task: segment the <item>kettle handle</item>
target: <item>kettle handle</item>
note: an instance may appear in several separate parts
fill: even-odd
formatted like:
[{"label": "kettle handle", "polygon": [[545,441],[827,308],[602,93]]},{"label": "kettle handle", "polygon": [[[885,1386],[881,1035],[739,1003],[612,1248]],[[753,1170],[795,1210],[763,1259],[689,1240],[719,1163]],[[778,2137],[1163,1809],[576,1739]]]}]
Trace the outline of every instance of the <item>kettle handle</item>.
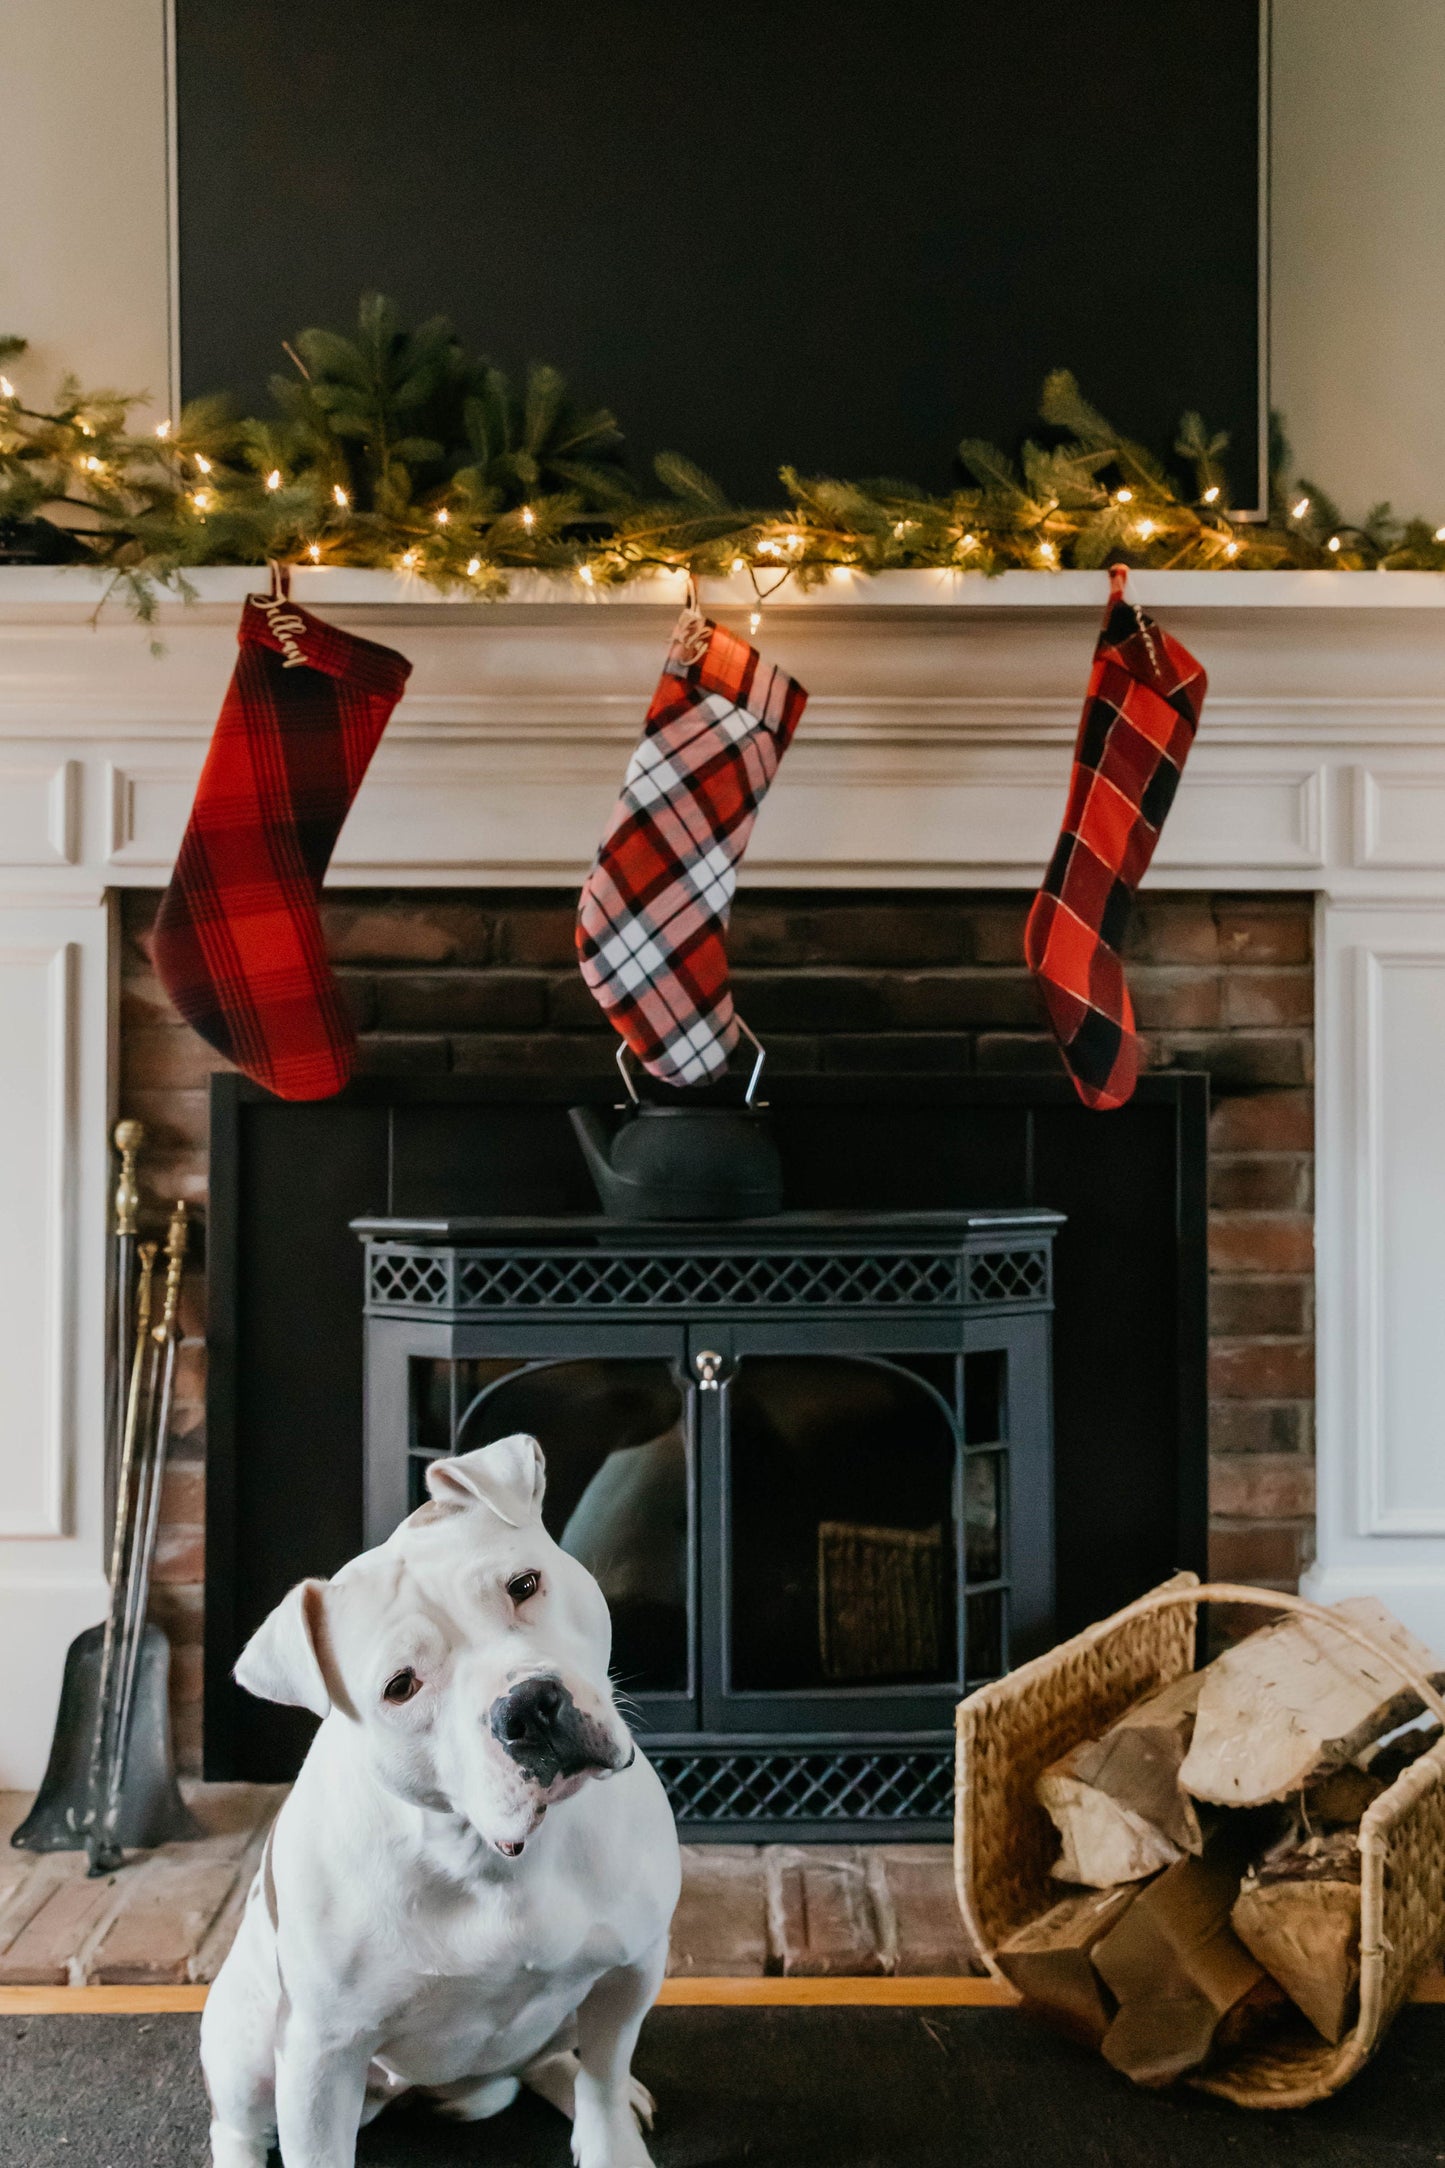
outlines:
[{"label": "kettle handle", "polygon": [[[753,1108],[755,1095],[767,1057],[762,1043],[740,1015],[735,1013],[735,1020],[741,1033],[752,1045],[756,1054],[745,1091],[745,1104],[749,1109]],[[630,1048],[625,1040],[619,1040],[615,1054],[615,1061],[631,1103],[635,1106],[640,1104],[640,1097],[629,1064]]]}]

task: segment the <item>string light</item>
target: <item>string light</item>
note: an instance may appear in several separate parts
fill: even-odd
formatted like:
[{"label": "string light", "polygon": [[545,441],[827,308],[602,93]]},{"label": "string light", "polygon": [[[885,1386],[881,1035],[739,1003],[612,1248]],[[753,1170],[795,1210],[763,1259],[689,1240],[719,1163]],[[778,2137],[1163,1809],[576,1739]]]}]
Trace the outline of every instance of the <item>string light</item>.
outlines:
[{"label": "string light", "polygon": [[435,519],[437,524],[441,526],[446,526],[449,522],[449,511],[446,507],[442,507],[436,512]]},{"label": "string light", "polygon": [[1145,518],[1139,522],[1136,530],[1140,538],[1144,540],[1151,538],[1156,531],[1156,524],[1151,518]]},{"label": "string light", "polygon": [[191,503],[198,512],[204,513],[208,511],[212,500],[210,491],[205,490],[198,490],[192,494]]},{"label": "string light", "polygon": [[745,568],[745,561],[740,557],[734,557],[731,563],[731,570],[733,574],[741,573]]},{"label": "string light", "polygon": [[755,609],[750,613],[749,622],[749,629],[751,634],[756,635],[761,625],[761,610]]},{"label": "string light", "polygon": [[7,400],[14,400],[17,396],[15,387],[8,377],[0,373],[0,395]]},{"label": "string light", "polygon": [[1435,530],[1434,539],[1438,542],[1445,542],[1445,524]]},{"label": "string light", "polygon": [[1341,548],[1341,538],[1338,536],[1332,536],[1327,543],[1328,550],[1332,553],[1338,553]]},{"label": "string light", "polygon": [[831,576],[836,583],[846,583],[850,577],[851,568],[843,564],[833,566]]},{"label": "string light", "polygon": [[1039,544],[1039,555],[1045,562],[1052,563],[1056,555],[1055,546],[1050,542],[1046,540]]},{"label": "string light", "polygon": [[96,455],[87,455],[82,463],[85,469],[90,472],[97,473],[102,470],[102,462]]},{"label": "string light", "polygon": [[345,509],[349,507],[350,501],[348,492],[341,485],[334,485],[332,493],[334,503],[338,508]]},{"label": "string light", "polygon": [[406,550],[400,558],[400,564],[402,568],[408,570],[413,569],[420,560],[420,551],[413,547]]},{"label": "string light", "polygon": [[966,532],[960,538],[958,547],[961,552],[969,552],[977,546],[976,537],[970,532]]},{"label": "string light", "polygon": [[169,436],[172,424],[168,418],[155,425],[154,433],[158,439],[165,441]]},{"label": "string light", "polygon": [[591,586],[595,582],[591,566],[584,563],[579,569],[579,578],[584,585]]},{"label": "string light", "polygon": [[776,540],[772,538],[764,538],[757,544],[757,551],[760,556],[766,556],[770,558],[777,558],[783,554],[782,545]]},{"label": "string light", "polygon": [[204,455],[196,454],[195,461],[198,471],[204,475],[208,475],[213,471],[212,464]]},{"label": "string light", "polygon": [[1239,547],[1238,543],[1231,539],[1225,546],[1224,555],[1230,559],[1237,555]]},{"label": "string light", "polygon": [[521,513],[521,522],[524,528],[530,531],[535,527],[536,517],[533,507],[523,506]]},{"label": "string light", "polygon": [[280,489],[282,482],[281,470],[273,468],[267,475],[265,479],[265,486],[268,491],[273,492]]},{"label": "string light", "polygon": [[1310,500],[1308,496],[1303,496],[1291,507],[1291,517],[1297,520],[1302,519],[1310,509]]},{"label": "string light", "polygon": [[1204,491],[1202,501],[1206,504],[1213,504],[1218,500],[1220,493],[1219,485],[1212,485]]},{"label": "string light", "polygon": [[468,562],[466,569],[468,576],[475,577],[481,568],[481,559],[473,556]]},{"label": "string light", "polygon": [[308,546],[308,555],[312,563],[319,563],[322,555],[321,546],[314,542]]},{"label": "string light", "polygon": [[1122,506],[1128,504],[1133,501],[1133,491],[1127,487],[1122,487],[1116,492],[1115,503]]}]

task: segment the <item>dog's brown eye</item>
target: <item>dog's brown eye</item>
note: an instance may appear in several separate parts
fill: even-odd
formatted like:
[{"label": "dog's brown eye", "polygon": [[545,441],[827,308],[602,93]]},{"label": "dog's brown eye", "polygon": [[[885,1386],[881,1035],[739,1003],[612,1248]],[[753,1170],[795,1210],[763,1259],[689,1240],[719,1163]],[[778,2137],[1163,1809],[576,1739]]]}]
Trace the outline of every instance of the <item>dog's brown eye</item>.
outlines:
[{"label": "dog's brown eye", "polygon": [[527,1572],[513,1578],[507,1585],[507,1592],[515,1604],[522,1605],[536,1594],[540,1586],[540,1575],[535,1572]]},{"label": "dog's brown eye", "polygon": [[420,1688],[421,1682],[415,1672],[408,1667],[400,1670],[389,1678],[383,1690],[383,1697],[389,1703],[396,1705],[402,1704],[410,1700]]}]

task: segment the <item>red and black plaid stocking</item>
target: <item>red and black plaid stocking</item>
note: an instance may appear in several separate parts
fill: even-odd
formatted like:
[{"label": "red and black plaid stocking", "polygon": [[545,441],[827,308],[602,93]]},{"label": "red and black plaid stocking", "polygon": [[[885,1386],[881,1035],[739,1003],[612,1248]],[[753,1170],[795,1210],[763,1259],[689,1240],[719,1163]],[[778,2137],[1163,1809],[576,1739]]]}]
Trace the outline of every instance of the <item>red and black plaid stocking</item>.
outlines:
[{"label": "red and black plaid stocking", "polygon": [[326,957],[317,908],[321,885],[343,822],[410,671],[410,663],[388,648],[327,626],[291,603],[250,597],[239,629],[240,652],[216,728],[172,879],[157,916],[151,950],[157,972],[183,1018],[238,1068],[283,1099],[308,1100],[331,1096],[349,1080],[356,1041]]},{"label": "red and black plaid stocking", "polygon": [[582,976],[619,1033],[650,1073],[676,1086],[701,1083],[722,1076],[739,1033],[724,943],[737,874],[758,811],[804,709],[806,691],[740,638],[689,610],[680,620],[615,812],[579,901],[576,940]]},{"label": "red and black plaid stocking", "polygon": [[1205,672],[1191,655],[1124,596],[1124,568],[1113,568],[1109,609],[1098,642],[1076,747],[1067,808],[1058,844],[1027,921],[1024,955],[1040,985],[1052,1024],[1080,1098],[1093,1109],[1112,1109],[1130,1099],[1139,1073],[1139,1044],[1120,952],[1135,892],[1151,859],[1196,731],[1207,687]]}]

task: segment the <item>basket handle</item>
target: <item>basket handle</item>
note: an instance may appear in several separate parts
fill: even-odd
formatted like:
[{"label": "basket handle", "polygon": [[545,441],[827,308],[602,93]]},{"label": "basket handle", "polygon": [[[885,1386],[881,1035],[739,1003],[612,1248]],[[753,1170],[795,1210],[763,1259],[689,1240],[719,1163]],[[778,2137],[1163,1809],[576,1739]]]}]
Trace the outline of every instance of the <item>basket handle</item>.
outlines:
[{"label": "basket handle", "polygon": [[1429,1678],[1418,1672],[1396,1652],[1364,1628],[1324,1606],[1295,1594],[1224,1582],[1206,1582],[1183,1588],[1163,1588],[1150,1592],[1124,1608],[1110,1624],[1200,1602],[1241,1604],[1290,1612],[1332,1629],[1387,1665],[1445,1726],[1445,1699]]}]

